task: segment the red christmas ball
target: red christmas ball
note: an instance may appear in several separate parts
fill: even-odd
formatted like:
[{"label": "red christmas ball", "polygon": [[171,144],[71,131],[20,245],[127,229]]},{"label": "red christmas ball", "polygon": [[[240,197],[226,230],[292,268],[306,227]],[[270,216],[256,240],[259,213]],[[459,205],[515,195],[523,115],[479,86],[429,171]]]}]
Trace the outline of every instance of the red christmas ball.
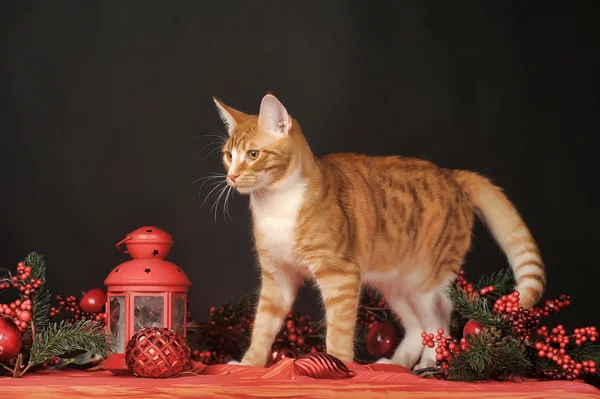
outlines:
[{"label": "red christmas ball", "polygon": [[395,349],[398,344],[398,331],[390,323],[384,322],[378,322],[373,324],[370,328],[366,338],[366,346],[369,353],[374,356],[384,356],[390,354]]},{"label": "red christmas ball", "polygon": [[104,291],[98,288],[89,291],[84,295],[80,302],[80,306],[83,311],[89,313],[99,313],[103,311],[106,303],[106,295]]},{"label": "red christmas ball", "polygon": [[22,345],[22,335],[19,329],[11,319],[3,317],[0,317],[0,361],[4,361],[9,360],[16,356],[20,352]]},{"label": "red christmas ball", "polygon": [[465,325],[463,329],[463,337],[465,337],[472,334],[477,335],[481,333],[483,329],[483,325],[480,323],[474,320],[469,320]]},{"label": "red christmas ball", "polygon": [[166,328],[150,327],[138,331],[130,340],[126,349],[126,356],[125,360],[129,370],[137,377],[152,378],[165,378],[177,376],[191,368],[191,351],[184,337],[174,330]]}]

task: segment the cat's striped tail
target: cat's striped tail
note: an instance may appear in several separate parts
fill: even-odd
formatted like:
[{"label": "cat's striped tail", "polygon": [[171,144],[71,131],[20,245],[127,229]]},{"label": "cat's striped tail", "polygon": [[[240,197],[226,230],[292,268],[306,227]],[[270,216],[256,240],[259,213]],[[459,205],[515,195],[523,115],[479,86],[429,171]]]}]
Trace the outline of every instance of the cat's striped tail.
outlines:
[{"label": "cat's striped tail", "polygon": [[497,242],[505,253],[512,268],[520,295],[520,306],[527,308],[533,306],[541,297],[545,288],[546,281],[544,265],[540,253],[530,232],[516,209],[500,188],[491,183],[487,178],[472,172],[457,170],[453,171],[455,179],[470,197],[480,218],[487,226]]}]

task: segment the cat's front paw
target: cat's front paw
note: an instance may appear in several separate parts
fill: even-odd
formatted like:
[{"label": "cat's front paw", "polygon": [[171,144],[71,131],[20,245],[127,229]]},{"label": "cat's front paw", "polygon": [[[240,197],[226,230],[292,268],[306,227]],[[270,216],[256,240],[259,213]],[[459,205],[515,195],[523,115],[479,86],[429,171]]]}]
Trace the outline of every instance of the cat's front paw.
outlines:
[{"label": "cat's front paw", "polygon": [[229,365],[244,365],[240,362],[235,360],[232,360],[227,363]]},{"label": "cat's front paw", "polygon": [[392,360],[387,358],[383,357],[381,358],[374,363],[379,364],[395,364]]}]

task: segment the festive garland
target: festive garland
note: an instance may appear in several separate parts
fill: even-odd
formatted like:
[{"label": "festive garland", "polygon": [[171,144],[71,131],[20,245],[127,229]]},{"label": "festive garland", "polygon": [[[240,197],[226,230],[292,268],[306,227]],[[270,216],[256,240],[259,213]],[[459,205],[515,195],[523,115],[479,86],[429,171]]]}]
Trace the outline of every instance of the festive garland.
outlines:
[{"label": "festive garland", "polygon": [[79,317],[72,321],[50,322],[50,316],[57,314],[51,310],[50,301],[51,296],[46,287],[46,267],[43,257],[37,253],[33,252],[17,265],[17,273],[13,276],[10,270],[3,269],[0,278],[0,293],[6,293],[18,298],[7,304],[0,304],[0,327],[4,340],[0,345],[0,372],[8,372],[15,377],[22,377],[26,372],[42,368],[52,364],[60,363],[59,356],[75,352],[83,352],[87,357],[94,356],[103,358],[116,349],[105,329],[103,323]]},{"label": "festive garland", "polygon": [[[423,344],[436,350],[438,367],[416,370],[416,374],[458,381],[512,380],[525,378],[573,380],[579,378],[597,378],[600,359],[600,346],[596,344],[598,334],[595,327],[582,327],[568,335],[562,325],[551,329],[540,325],[542,318],[554,313],[570,304],[571,298],[563,294],[554,300],[546,300],[542,308],[524,309],[518,306],[519,298],[511,270],[507,269],[482,278],[474,285],[466,281],[462,270],[455,284],[447,289],[447,294],[455,306],[450,331],[423,332]],[[208,364],[223,363],[233,359],[239,360],[249,342],[257,296],[253,293],[237,300],[228,300],[223,306],[210,308],[208,322],[196,323],[188,313],[190,332],[189,340],[194,359]],[[359,363],[370,363],[383,356],[390,357],[403,336],[401,321],[390,309],[381,295],[373,289],[364,289],[357,314],[355,361]],[[308,352],[325,351],[325,324],[321,321],[313,321],[306,313],[289,312],[272,348],[271,365],[284,356],[295,357]]]},{"label": "festive garland", "polygon": [[542,380],[570,380],[598,376],[597,364],[600,360],[600,346],[595,344],[598,334],[594,326],[579,328],[569,335],[561,324],[551,329],[540,324],[542,319],[570,305],[571,298],[565,294],[551,300],[546,300],[543,307],[526,309],[519,306],[519,291],[514,291],[511,272],[507,270],[479,282],[479,290],[465,281],[462,272],[456,285],[448,289],[448,294],[460,316],[469,321],[460,340],[453,338],[453,333],[446,336],[441,328],[436,334],[423,332],[423,345],[436,349],[438,368],[418,371],[424,374],[431,374],[450,380],[464,381],[511,380],[526,378],[536,378]]},{"label": "festive garland", "polygon": [[[458,381],[512,380],[526,378],[545,380],[598,379],[598,363],[600,359],[600,345],[596,344],[598,333],[594,326],[579,327],[568,334],[562,325],[551,328],[541,325],[542,319],[570,305],[571,299],[566,294],[545,302],[543,307],[526,309],[519,306],[519,296],[510,269],[482,277],[475,286],[466,281],[462,271],[454,285],[448,288],[447,293],[454,306],[451,331],[422,332],[423,344],[436,350],[438,365],[433,368],[414,370],[417,374]],[[7,371],[16,377],[49,365],[60,368],[68,364],[90,365],[107,356],[114,348],[104,328],[106,316],[103,309],[85,305],[74,296],[56,296],[57,306],[51,306],[51,296],[45,287],[46,267],[42,256],[32,252],[18,265],[15,276],[8,270],[0,270],[0,293],[11,292],[16,299],[9,303],[0,304],[0,331],[15,337],[8,345],[0,343],[0,372]],[[194,321],[188,310],[188,338],[194,359],[207,364],[224,363],[234,359],[238,361],[249,345],[257,295],[251,294],[236,300],[229,300],[221,307],[210,307],[208,321],[201,323]],[[370,363],[383,356],[390,357],[403,336],[401,321],[390,309],[383,297],[376,290],[364,289],[357,314],[355,362]],[[325,351],[325,322],[311,319],[309,315],[290,310],[274,342],[268,364],[273,364],[284,358]],[[62,317],[63,321],[50,323],[50,317]],[[70,318],[64,319],[65,313],[72,313]],[[104,303],[96,298],[95,303]]]}]

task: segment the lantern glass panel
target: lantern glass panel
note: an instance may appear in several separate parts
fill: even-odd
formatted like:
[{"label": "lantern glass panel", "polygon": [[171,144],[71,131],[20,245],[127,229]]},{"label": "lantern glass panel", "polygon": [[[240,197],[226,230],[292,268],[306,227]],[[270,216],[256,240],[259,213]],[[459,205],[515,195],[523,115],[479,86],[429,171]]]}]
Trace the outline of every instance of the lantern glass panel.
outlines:
[{"label": "lantern glass panel", "polygon": [[149,327],[164,327],[164,296],[134,296],[134,333],[135,333],[144,328]]},{"label": "lantern glass panel", "polygon": [[185,307],[185,297],[180,295],[173,295],[172,298],[171,321],[171,328],[180,333],[183,337],[184,335]]},{"label": "lantern glass panel", "polygon": [[126,311],[125,296],[111,296],[109,313],[110,317],[110,332],[115,337],[117,346],[117,353],[125,353],[125,344],[126,334],[125,325]]}]

